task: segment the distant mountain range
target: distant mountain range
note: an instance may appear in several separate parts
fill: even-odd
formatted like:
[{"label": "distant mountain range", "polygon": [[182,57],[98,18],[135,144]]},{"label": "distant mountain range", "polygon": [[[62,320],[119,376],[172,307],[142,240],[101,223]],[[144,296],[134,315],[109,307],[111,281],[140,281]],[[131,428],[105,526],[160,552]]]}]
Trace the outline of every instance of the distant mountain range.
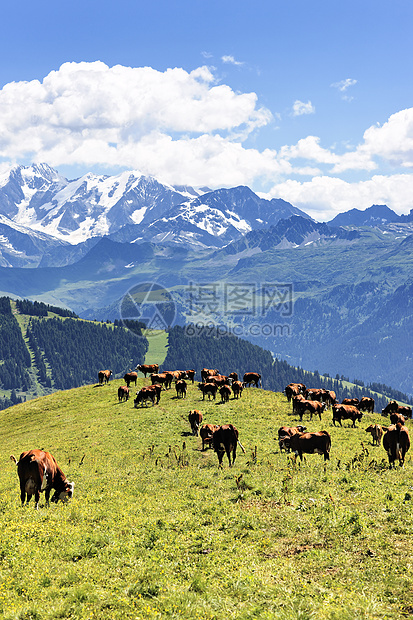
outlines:
[{"label": "distant mountain range", "polygon": [[[310,217],[282,199],[263,200],[246,187],[208,191],[179,186],[174,187],[160,183],[154,178],[144,176],[134,171],[120,173],[116,176],[101,176],[88,174],[76,180],[68,181],[47,165],[16,166],[0,178],[0,265],[11,266],[64,265],[79,259],[103,236],[121,242],[134,243],[147,242],[188,245],[196,247],[222,247],[250,231],[274,225],[281,219],[296,215]],[[78,246],[76,250],[66,246]]]},{"label": "distant mountain range", "polygon": [[[70,182],[46,165],[25,167],[16,166],[0,178],[0,295],[27,298],[69,308],[85,318],[114,319],[121,315],[121,301],[139,282],[156,282],[171,291],[177,308],[176,322],[182,325],[192,320],[207,320],[208,316],[193,317],[188,310],[187,286],[223,294],[216,304],[207,303],[214,297],[204,298],[205,308],[216,307],[209,317],[215,323],[237,326],[239,334],[297,366],[386,384],[413,395],[411,341],[413,326],[413,213],[400,217],[385,205],[374,205],[365,211],[355,209],[339,215],[327,223],[319,223],[283,199],[263,200],[247,187],[214,190],[165,185],[132,171],[109,177],[89,174]],[[274,291],[279,283],[291,292],[291,316],[283,316],[274,300],[261,311],[265,286]],[[232,287],[251,291],[252,312],[231,312],[222,305]]]},{"label": "distant mountain range", "polygon": [[398,216],[394,211],[385,205],[374,205],[363,211],[356,209],[352,209],[347,212],[339,214],[329,222],[329,226],[351,226],[355,227],[366,226],[384,226],[389,224],[408,223],[413,223],[413,209],[411,209],[409,214],[407,215]]}]

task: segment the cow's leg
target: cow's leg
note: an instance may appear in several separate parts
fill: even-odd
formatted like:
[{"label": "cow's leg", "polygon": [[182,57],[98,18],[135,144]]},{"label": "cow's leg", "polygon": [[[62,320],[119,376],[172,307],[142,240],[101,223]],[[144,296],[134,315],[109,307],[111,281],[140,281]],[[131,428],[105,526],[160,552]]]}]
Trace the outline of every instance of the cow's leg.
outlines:
[{"label": "cow's leg", "polygon": [[40,491],[37,489],[36,488],[35,495],[35,509],[38,510],[38,507],[40,499]]},{"label": "cow's leg", "polygon": [[49,498],[50,500],[50,496],[51,488],[46,488],[45,493],[45,502],[47,507],[49,507],[50,503]]},{"label": "cow's leg", "polygon": [[[21,503],[22,507],[24,506],[26,498],[25,485],[26,484],[22,483],[20,484],[21,496]],[[29,500],[29,495],[27,500],[28,502]]]}]

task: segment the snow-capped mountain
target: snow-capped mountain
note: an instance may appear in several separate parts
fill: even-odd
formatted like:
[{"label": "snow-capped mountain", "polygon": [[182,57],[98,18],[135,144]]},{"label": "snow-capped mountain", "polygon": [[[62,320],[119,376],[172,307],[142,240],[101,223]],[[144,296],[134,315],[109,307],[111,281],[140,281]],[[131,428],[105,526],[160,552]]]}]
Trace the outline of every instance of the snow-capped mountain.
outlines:
[{"label": "snow-capped mountain", "polygon": [[199,194],[189,187],[179,191],[171,186],[164,185],[150,177],[146,177],[135,171],[124,172],[115,176],[96,175],[89,173],[73,181],[69,181],[45,164],[26,167],[16,166],[0,179],[0,212],[17,223],[73,244],[80,243],[92,237],[101,237],[117,231],[126,224],[145,224],[156,219],[173,206]]},{"label": "snow-capped mountain", "polygon": [[[307,217],[303,212],[281,199],[268,201],[260,198],[247,187],[241,187],[212,191],[162,184],[152,177],[145,176],[136,171],[127,171],[114,176],[97,175],[89,173],[75,180],[68,180],[46,164],[27,166],[15,166],[0,177],[0,212],[11,226],[19,226],[21,234],[26,230],[43,235],[42,240],[73,245],[81,244],[107,236],[116,241],[125,242],[152,241],[165,244],[188,244],[200,247],[220,247],[239,238],[250,231],[271,226],[281,219],[295,214]],[[3,230],[0,246],[4,265],[20,266],[31,257],[30,266],[36,265],[35,253],[20,246],[16,246],[7,231]],[[62,256],[73,256],[73,252],[65,251]],[[80,258],[82,250],[75,254]]]}]

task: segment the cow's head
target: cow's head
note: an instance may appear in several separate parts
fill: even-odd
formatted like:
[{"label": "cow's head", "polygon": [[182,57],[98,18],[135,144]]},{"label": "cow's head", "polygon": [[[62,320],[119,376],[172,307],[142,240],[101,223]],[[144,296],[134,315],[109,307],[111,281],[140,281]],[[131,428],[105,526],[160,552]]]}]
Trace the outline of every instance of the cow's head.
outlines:
[{"label": "cow's head", "polygon": [[74,482],[65,481],[67,482],[65,484],[62,490],[56,490],[54,494],[51,499],[52,502],[56,503],[60,500],[65,503],[70,499],[73,497],[74,487]]}]

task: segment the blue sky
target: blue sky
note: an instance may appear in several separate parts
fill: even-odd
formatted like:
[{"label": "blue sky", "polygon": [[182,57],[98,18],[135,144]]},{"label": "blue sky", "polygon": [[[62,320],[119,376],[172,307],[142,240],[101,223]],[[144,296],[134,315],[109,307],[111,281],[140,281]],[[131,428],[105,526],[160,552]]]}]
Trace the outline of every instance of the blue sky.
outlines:
[{"label": "blue sky", "polygon": [[24,1],[2,8],[3,26],[0,42],[0,174],[11,164],[45,161],[70,178],[89,172],[115,174],[126,169],[140,170],[165,182],[214,187],[247,185],[264,196],[284,198],[321,220],[328,220],[338,212],[384,202],[401,214],[413,209],[413,36],[413,3],[409,0],[310,1],[189,0],[141,2],[78,1],[53,3],[48,0],[35,4]]}]

